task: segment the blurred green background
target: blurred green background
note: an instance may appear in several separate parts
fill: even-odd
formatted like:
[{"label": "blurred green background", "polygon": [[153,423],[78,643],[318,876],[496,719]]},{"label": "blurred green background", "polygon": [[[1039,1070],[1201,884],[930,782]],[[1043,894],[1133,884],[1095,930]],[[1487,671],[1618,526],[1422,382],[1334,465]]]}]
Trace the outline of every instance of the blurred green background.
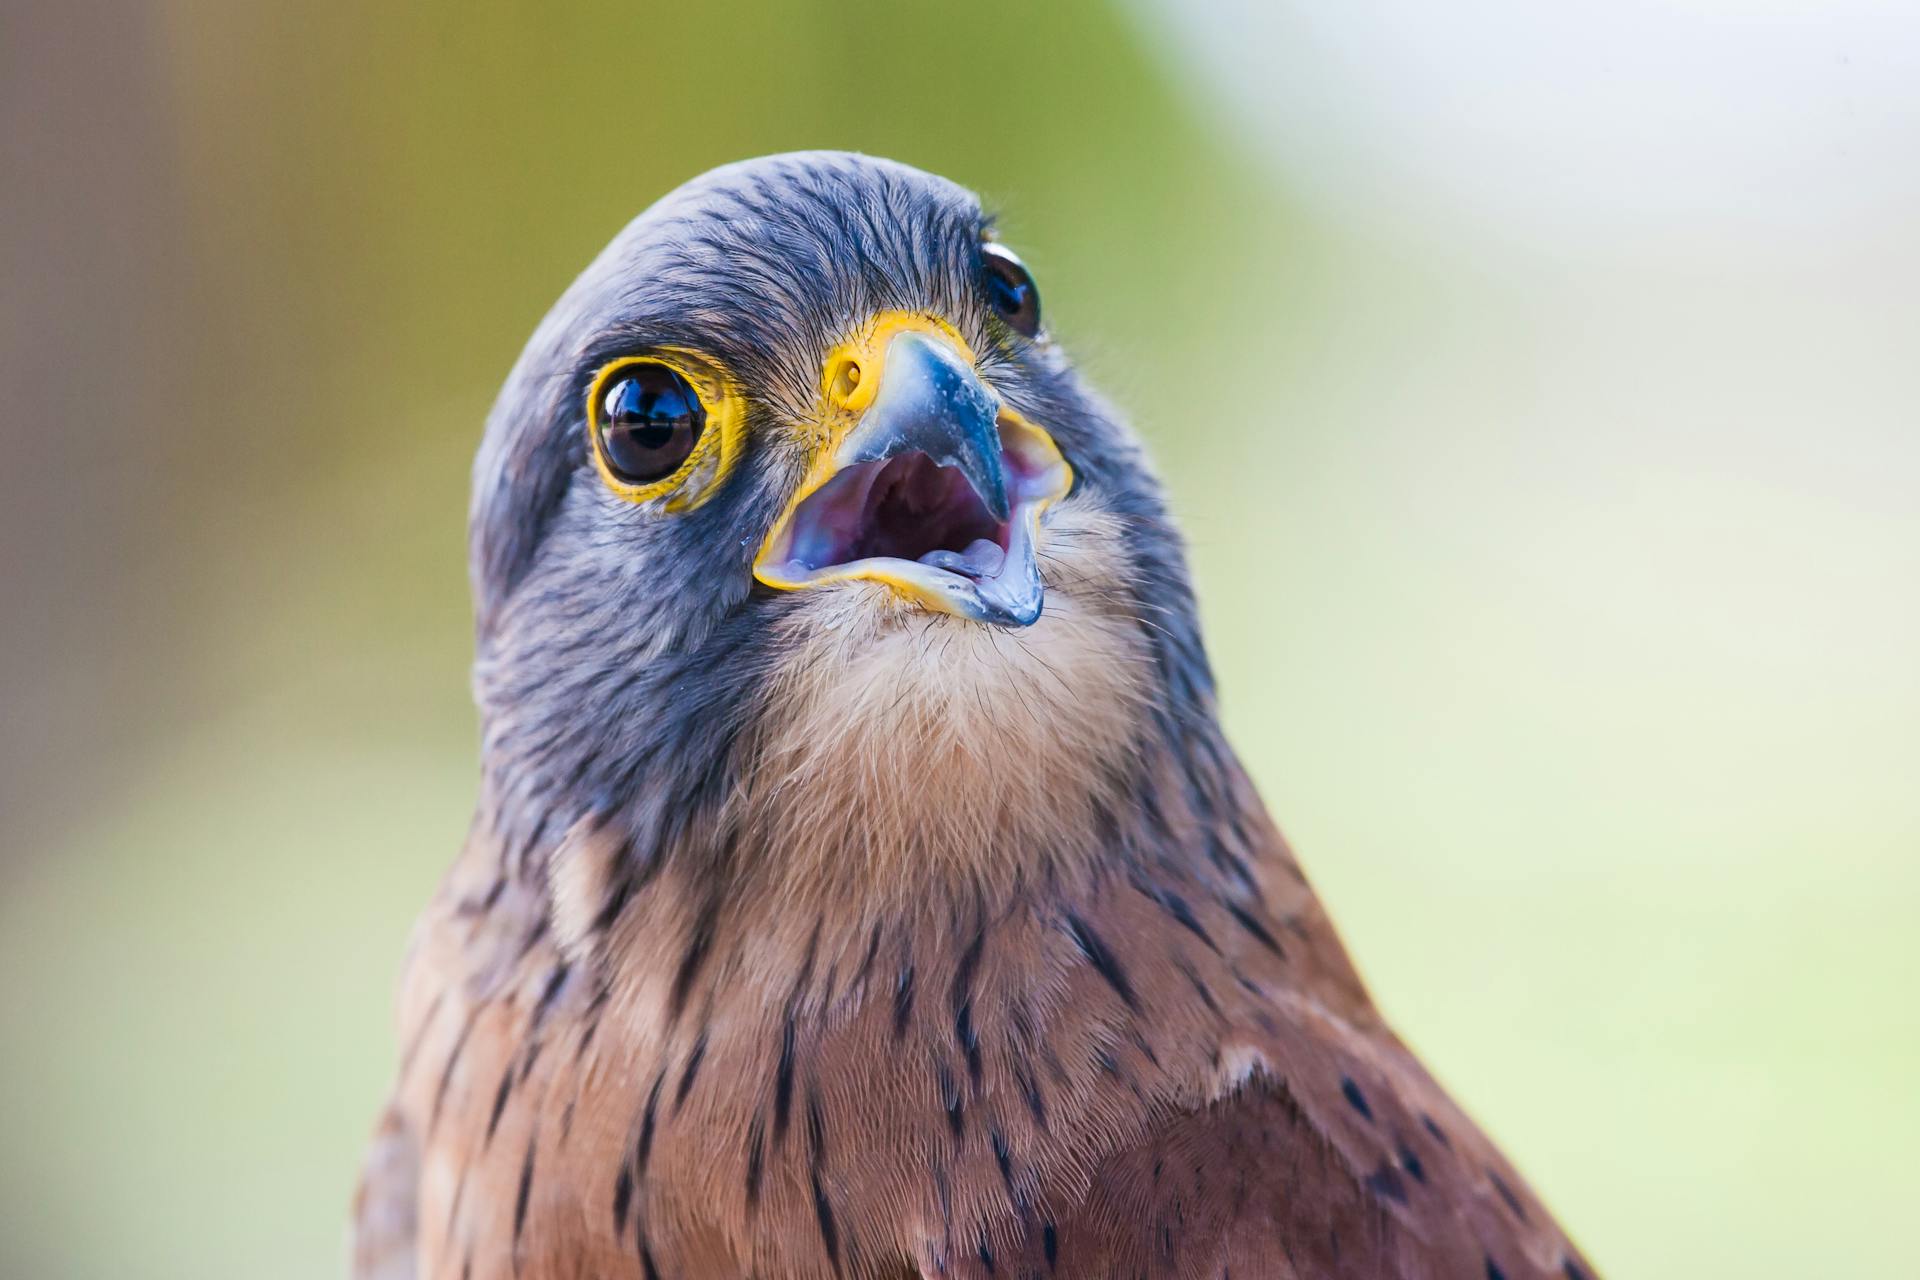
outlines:
[{"label": "blurred green background", "polygon": [[1908,1275],[1920,1100],[1920,23],[1909,5],[1214,3],[745,4],[12,3],[0,10],[0,387],[0,1275],[337,1276],[354,1165],[392,1061],[388,998],[409,921],[461,840],[476,780],[462,530],[468,463],[488,401],[542,310],[629,215],[711,164],[770,150],[833,145],[895,156],[983,190],[1041,281],[1053,326],[1150,438],[1189,532],[1230,729],[1392,1016],[1613,1276]]}]

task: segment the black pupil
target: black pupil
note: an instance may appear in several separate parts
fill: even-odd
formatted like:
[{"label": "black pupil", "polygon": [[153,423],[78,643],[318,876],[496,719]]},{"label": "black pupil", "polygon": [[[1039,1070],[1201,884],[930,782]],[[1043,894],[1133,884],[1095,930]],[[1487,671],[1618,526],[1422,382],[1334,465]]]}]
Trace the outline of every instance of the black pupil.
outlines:
[{"label": "black pupil", "polygon": [[626,481],[644,483],[664,478],[680,466],[692,451],[704,426],[705,412],[697,395],[681,375],[663,365],[642,365],[618,375],[605,393],[600,431],[604,457],[613,471]]},{"label": "black pupil", "polygon": [[987,287],[990,300],[995,309],[1012,328],[1028,337],[1036,336],[1039,329],[1039,299],[1036,285],[1024,267],[1008,255],[989,250],[985,256]]}]

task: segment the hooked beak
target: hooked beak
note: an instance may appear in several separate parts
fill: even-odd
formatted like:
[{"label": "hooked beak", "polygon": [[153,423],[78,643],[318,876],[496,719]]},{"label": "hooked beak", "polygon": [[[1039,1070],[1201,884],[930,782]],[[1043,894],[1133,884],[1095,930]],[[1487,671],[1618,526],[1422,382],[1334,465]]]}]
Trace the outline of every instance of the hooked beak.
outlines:
[{"label": "hooked beak", "polygon": [[800,590],[849,579],[880,581],[925,607],[1000,626],[1030,626],[1042,613],[1044,592],[1035,555],[1041,516],[1070,489],[1073,473],[1048,434],[1005,406],[977,375],[964,345],[952,331],[921,317],[881,316],[863,339],[843,345],[827,363],[829,439],[788,509],[771,531],[754,563],[755,578],[775,589]]}]

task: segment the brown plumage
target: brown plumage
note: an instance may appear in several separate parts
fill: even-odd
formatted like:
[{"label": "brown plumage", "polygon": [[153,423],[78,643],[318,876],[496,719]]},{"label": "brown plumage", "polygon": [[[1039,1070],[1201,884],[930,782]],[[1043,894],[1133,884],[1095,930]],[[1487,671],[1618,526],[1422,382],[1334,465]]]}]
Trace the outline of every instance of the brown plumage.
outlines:
[{"label": "brown plumage", "polygon": [[[582,765],[530,774],[527,724],[521,666],[558,650],[551,629],[508,642],[533,606],[509,603],[491,626],[484,565],[481,700],[488,717],[488,780],[472,836],[416,930],[400,995],[401,1064],[357,1206],[356,1274],[369,1277],[1255,1277],[1563,1278],[1592,1275],[1530,1189],[1383,1024],[1298,866],[1216,727],[1175,544],[1154,515],[1136,449],[1102,420],[1098,450],[1061,421],[1021,408],[1057,435],[1080,483],[1048,513],[1040,559],[1047,609],[1032,625],[1009,630],[926,608],[873,580],[728,602],[728,615],[765,606],[739,633],[727,696],[683,673],[652,694],[649,714],[725,723],[715,748],[671,783],[628,769],[629,797]],[[725,624],[667,627],[621,662],[656,662]],[[799,166],[903,181],[875,162],[803,157]],[[577,716],[609,715],[612,685],[582,680]],[[593,761],[639,747],[597,743]]]}]

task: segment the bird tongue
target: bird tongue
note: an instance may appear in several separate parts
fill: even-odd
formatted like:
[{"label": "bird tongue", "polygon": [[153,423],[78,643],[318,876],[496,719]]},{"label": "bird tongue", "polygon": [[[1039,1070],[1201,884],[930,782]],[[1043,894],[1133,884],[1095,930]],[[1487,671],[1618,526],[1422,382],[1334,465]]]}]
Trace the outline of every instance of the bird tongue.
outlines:
[{"label": "bird tongue", "polygon": [[918,557],[920,563],[977,579],[993,577],[999,573],[1005,562],[1005,552],[995,541],[983,538],[974,541],[962,552],[938,549]]}]

